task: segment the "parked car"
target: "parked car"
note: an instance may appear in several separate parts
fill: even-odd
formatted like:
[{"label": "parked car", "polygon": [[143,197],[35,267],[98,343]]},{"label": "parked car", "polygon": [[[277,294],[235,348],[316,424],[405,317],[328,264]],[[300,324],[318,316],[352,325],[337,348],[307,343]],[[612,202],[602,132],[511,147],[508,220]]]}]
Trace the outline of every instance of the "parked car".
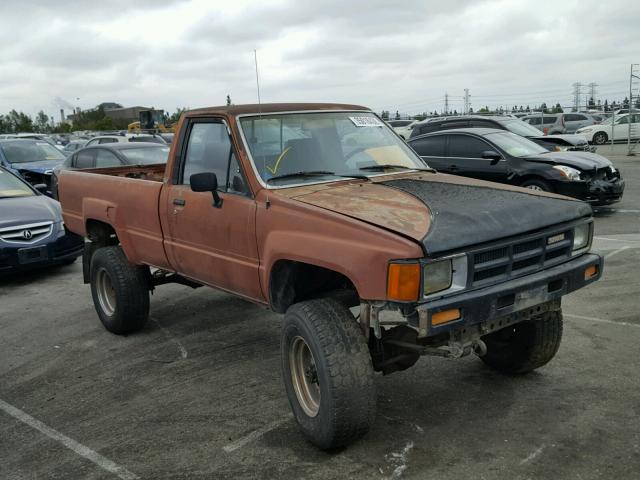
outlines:
[{"label": "parked car", "polygon": [[178,126],[179,134],[166,165],[60,172],[59,187],[65,221],[72,231],[89,239],[83,259],[84,282],[89,283],[97,315],[108,332],[124,334],[142,329],[149,317],[149,291],[168,282],[216,287],[285,314],[281,329],[282,377],[295,420],[309,440],[324,450],[345,446],[365,434],[374,420],[376,404],[374,370],[387,374],[412,367],[422,354],[458,358],[476,351],[488,367],[507,374],[527,373],[549,362],[560,346],[562,328],[561,297],[601,278],[603,263],[601,256],[589,252],[593,232],[592,207],[576,199],[433,172],[373,111],[356,105],[286,104],[224,106],[184,112]]},{"label": "parked car", "polygon": [[58,178],[62,170],[75,170],[142,165],[162,164],[166,163],[169,152],[169,146],[154,143],[135,142],[131,143],[112,143],[87,147],[77,151],[54,169],[52,174],[51,189],[53,198],[58,199]]},{"label": "parked car", "polygon": [[502,129],[455,129],[424,135],[410,139],[409,144],[429,165],[439,171],[468,177],[520,186],[531,189],[558,193],[576,198],[597,205],[611,204],[621,200],[625,185],[620,173],[607,158],[590,152],[552,152],[525,138]]},{"label": "parked car", "polygon": [[536,114],[524,116],[521,120],[533,126],[547,134],[557,134],[574,133],[580,128],[585,126],[597,124],[601,121],[586,113],[558,113],[556,114]]},{"label": "parked car", "polygon": [[408,139],[410,135],[413,125],[418,121],[409,119],[403,120],[388,120],[387,122],[393,129],[396,133],[404,139]]},{"label": "parked car", "polygon": [[66,158],[61,151],[48,143],[40,140],[22,139],[9,139],[5,140],[0,140],[0,165],[23,177],[26,181],[33,185],[40,184],[44,184],[48,187],[44,191],[47,195],[51,195],[51,175],[53,168],[61,164]]},{"label": "parked car", "polygon": [[8,134],[0,135],[0,139],[26,139],[37,140],[42,141],[48,143],[61,151],[64,147],[62,142],[56,140],[50,136],[45,134],[33,133],[18,133],[16,134]]},{"label": "parked car", "polygon": [[3,167],[0,167],[0,275],[9,272],[55,264],[69,264],[82,254],[84,241],[82,237],[70,232],[65,228],[59,203],[43,195],[22,179]]},{"label": "parked car", "polygon": [[64,147],[62,151],[67,157],[76,151],[82,148],[86,145],[87,141],[88,140],[72,140],[67,143]]},{"label": "parked car", "polygon": [[629,137],[629,133],[631,133],[631,139],[634,140],[640,138],[640,114],[625,114],[623,115],[610,117],[601,122],[600,124],[581,128],[576,133],[584,136],[589,142],[597,145],[601,145],[611,141],[628,141]]},{"label": "parked car", "polygon": [[99,144],[124,143],[130,142],[149,143],[157,143],[165,145],[168,143],[159,135],[153,134],[125,134],[123,135],[102,135],[94,137],[86,143],[86,146],[91,146]]},{"label": "parked car", "polygon": [[414,127],[410,138],[427,133],[448,129],[459,128],[496,128],[510,131],[529,139],[551,151],[595,151],[595,147],[591,147],[583,136],[563,134],[551,135],[542,135],[536,128],[521,120],[509,117],[499,116],[458,116],[435,119],[428,122],[419,122]]}]

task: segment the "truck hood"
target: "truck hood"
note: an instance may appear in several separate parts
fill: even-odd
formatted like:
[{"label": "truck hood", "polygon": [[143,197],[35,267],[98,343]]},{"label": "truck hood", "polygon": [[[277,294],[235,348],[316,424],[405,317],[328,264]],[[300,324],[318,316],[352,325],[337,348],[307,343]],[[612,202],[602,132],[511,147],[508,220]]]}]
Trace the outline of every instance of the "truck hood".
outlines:
[{"label": "truck hood", "polygon": [[48,197],[41,195],[5,198],[0,198],[0,228],[47,221],[58,222],[62,221],[60,206],[58,202]]},{"label": "truck hood", "polygon": [[583,171],[598,169],[612,166],[610,160],[598,154],[587,152],[579,152],[572,151],[568,152],[551,152],[526,158],[530,160],[557,165],[565,165],[576,168]]},{"label": "truck hood", "polygon": [[298,201],[341,213],[395,232],[420,242],[427,254],[437,254],[529,232],[591,215],[592,211],[588,204],[566,197],[514,187],[441,174],[407,176],[397,179],[388,176],[371,183],[330,186],[314,191],[302,186],[300,192],[286,192],[288,196]]},{"label": "truck hood", "polygon": [[22,163],[14,163],[10,165],[14,170],[21,171],[25,171],[42,174],[51,174],[51,171],[57,166],[62,164],[65,160],[53,160],[49,161],[28,162]]}]

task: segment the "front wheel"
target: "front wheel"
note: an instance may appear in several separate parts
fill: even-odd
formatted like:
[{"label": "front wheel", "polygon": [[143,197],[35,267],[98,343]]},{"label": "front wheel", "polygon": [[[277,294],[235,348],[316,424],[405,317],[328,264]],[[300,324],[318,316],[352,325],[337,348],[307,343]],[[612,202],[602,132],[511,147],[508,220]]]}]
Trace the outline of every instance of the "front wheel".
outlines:
[{"label": "front wheel", "polygon": [[593,137],[593,142],[597,145],[602,145],[608,142],[608,137],[606,133],[602,132],[597,132]]},{"label": "front wheel", "polygon": [[524,374],[543,366],[551,360],[557,352],[561,342],[563,327],[562,312],[558,310],[545,313],[530,320],[522,322],[486,335],[481,339],[486,343],[487,353],[481,357],[484,363],[498,371],[508,374]]},{"label": "front wheel", "polygon": [[102,323],[107,330],[116,334],[125,334],[142,329],[148,319],[149,305],[149,287],[145,267],[134,265],[129,263],[121,248],[116,246],[110,246],[96,250],[91,261],[91,290],[95,308]]},{"label": "front wheel", "polygon": [[553,190],[549,184],[543,180],[539,179],[531,179],[523,182],[520,186],[532,190],[537,191],[541,191],[552,192]]},{"label": "front wheel", "polygon": [[283,378],[288,398],[296,420],[306,437],[320,449],[332,449],[348,445],[365,434],[374,420],[376,403],[373,368],[366,340],[353,316],[345,306],[333,299],[317,299],[296,304],[290,307],[285,314],[281,343],[281,355]]}]

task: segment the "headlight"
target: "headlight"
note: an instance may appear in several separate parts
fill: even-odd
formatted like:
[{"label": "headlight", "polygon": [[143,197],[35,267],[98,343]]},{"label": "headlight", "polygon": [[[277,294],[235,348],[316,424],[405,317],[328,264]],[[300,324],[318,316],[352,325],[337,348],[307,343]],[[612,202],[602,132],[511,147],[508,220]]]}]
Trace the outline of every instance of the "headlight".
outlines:
[{"label": "headlight", "polygon": [[569,181],[580,181],[580,171],[571,167],[563,165],[552,166],[553,168],[559,171],[561,175]]},{"label": "headlight", "polygon": [[590,127],[588,128],[582,128],[577,130],[576,133],[586,133],[590,132],[594,130],[595,129]]},{"label": "headlight", "polygon": [[573,250],[574,252],[585,248],[589,245],[591,238],[591,224],[587,223],[575,227],[574,231]]},{"label": "headlight", "polygon": [[452,283],[453,272],[451,259],[447,259],[445,260],[437,261],[432,263],[426,264],[424,268],[424,294],[429,295],[449,288]]}]

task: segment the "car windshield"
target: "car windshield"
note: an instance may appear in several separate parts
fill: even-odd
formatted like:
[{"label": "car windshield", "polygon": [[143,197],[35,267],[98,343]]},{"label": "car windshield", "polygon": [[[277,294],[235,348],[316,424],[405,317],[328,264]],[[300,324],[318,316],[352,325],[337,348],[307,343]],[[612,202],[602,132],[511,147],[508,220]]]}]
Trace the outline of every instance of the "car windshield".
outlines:
[{"label": "car windshield", "polygon": [[23,163],[45,161],[64,161],[66,157],[58,149],[43,141],[17,140],[12,142],[2,143],[0,147],[9,163]]},{"label": "car windshield", "polygon": [[540,130],[525,122],[521,120],[512,120],[501,123],[502,125],[510,131],[518,135],[525,136],[540,136],[541,134]]},{"label": "car windshield", "polygon": [[486,135],[486,138],[494,143],[508,154],[515,157],[524,157],[549,153],[549,151],[541,146],[519,135],[508,132],[498,132]]},{"label": "car windshield", "polygon": [[169,147],[158,147],[156,148],[137,148],[123,149],[119,151],[127,158],[129,164],[138,165],[145,165],[166,163],[169,152]]},{"label": "car windshield", "polygon": [[[273,184],[284,185],[318,181],[318,176],[325,176],[324,181],[342,175],[371,175],[380,174],[381,170],[406,169],[410,168],[423,169],[427,166],[387,125],[371,112],[340,112],[328,111],[319,113],[293,113],[244,117],[240,119],[240,125],[256,169],[265,183],[273,179]],[[296,175],[303,172],[314,172],[313,176]]]},{"label": "car windshield", "polygon": [[0,198],[27,196],[31,196],[35,195],[32,189],[22,181],[13,175],[0,169]]}]

